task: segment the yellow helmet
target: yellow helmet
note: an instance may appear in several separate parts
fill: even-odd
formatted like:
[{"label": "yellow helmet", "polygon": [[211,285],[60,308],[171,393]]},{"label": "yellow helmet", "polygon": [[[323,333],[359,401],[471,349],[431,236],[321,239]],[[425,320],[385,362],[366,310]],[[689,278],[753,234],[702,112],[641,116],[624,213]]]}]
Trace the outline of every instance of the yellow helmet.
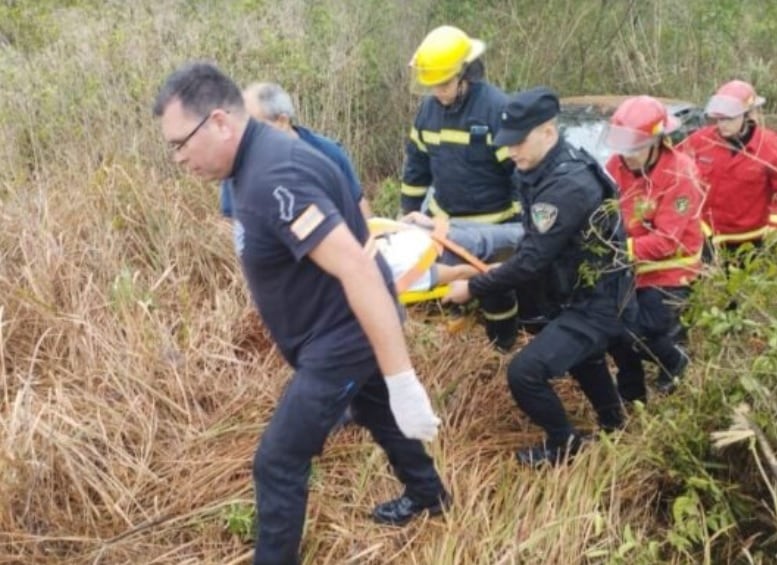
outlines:
[{"label": "yellow helmet", "polygon": [[429,32],[415,52],[409,64],[414,69],[416,82],[423,86],[428,87],[443,84],[459,74],[466,64],[470,63],[482,55],[486,49],[483,41],[471,38],[459,28],[452,26],[441,26]]}]

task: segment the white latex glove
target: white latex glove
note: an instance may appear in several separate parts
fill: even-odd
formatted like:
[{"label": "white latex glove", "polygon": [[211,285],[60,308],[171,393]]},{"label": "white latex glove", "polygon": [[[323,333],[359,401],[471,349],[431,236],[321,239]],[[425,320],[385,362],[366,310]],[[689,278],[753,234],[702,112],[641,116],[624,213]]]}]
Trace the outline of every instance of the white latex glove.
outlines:
[{"label": "white latex glove", "polygon": [[410,369],[392,376],[386,376],[385,379],[388,390],[390,407],[399,428],[407,438],[430,441],[436,436],[440,420],[434,413],[428,396],[423,386],[419,381],[414,370]]}]

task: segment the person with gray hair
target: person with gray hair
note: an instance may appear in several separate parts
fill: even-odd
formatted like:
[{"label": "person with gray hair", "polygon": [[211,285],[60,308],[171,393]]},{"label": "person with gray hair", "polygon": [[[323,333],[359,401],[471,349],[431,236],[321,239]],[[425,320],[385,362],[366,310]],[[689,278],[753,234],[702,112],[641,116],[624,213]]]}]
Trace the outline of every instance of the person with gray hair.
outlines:
[{"label": "person with gray hair", "polygon": [[205,180],[233,178],[233,223],[235,247],[253,299],[268,330],[294,372],[265,429],[252,464],[257,500],[257,530],[254,564],[297,564],[304,525],[312,458],[321,453],[328,435],[349,403],[356,423],[366,427],[383,450],[406,491],[400,497],[375,506],[372,518],[383,524],[401,525],[421,513],[440,514],[450,499],[422,442],[435,438],[439,424],[426,391],[414,371],[403,334],[398,306],[392,294],[391,274],[384,260],[371,257],[364,248],[368,235],[366,223],[349,191],[345,178],[331,161],[305,143],[249,117],[235,82],[210,63],[189,63],[172,73],[161,88],[153,108],[175,161]]},{"label": "person with gray hair", "polygon": [[[347,154],[341,145],[333,140],[296,123],[296,112],[290,94],[278,84],[269,82],[256,82],[249,85],[243,92],[243,96],[246,109],[252,117],[303,141],[310,145],[333,161],[345,176],[351,193],[366,219],[371,217],[372,213],[357,176]],[[229,218],[232,212],[231,181],[227,180],[222,184],[220,202],[222,213]]]},{"label": "person with gray hair", "polygon": [[243,96],[247,111],[254,117],[261,116],[263,120],[287,124],[287,128],[291,128],[291,123],[296,120],[296,112],[290,94],[277,83],[267,82],[254,82],[244,89]]}]

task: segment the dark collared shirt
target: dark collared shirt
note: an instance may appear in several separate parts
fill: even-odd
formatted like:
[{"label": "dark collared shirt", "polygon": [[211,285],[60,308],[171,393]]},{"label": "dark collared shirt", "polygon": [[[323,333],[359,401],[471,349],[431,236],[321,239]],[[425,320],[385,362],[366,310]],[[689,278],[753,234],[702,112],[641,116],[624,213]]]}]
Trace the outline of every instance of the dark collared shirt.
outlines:
[{"label": "dark collared shirt", "polygon": [[[309,145],[251,119],[240,144],[232,173],[233,180],[235,246],[253,298],[266,325],[284,356],[293,367],[330,368],[367,361],[373,354],[369,342],[348,304],[341,283],[307,257],[336,226],[345,223],[361,244],[368,238],[367,226],[348,187],[348,182],[336,165]],[[378,261],[387,286],[393,294],[388,268],[380,257]]]},{"label": "dark collared shirt", "polygon": [[[340,144],[329,138],[302,126],[293,126],[300,139],[319,151],[334,162],[345,176],[350,191],[357,203],[363,198],[363,192],[360,183],[347,154]],[[220,189],[220,208],[223,215],[230,218],[233,214],[232,195],[232,179],[227,179],[222,182]]]}]

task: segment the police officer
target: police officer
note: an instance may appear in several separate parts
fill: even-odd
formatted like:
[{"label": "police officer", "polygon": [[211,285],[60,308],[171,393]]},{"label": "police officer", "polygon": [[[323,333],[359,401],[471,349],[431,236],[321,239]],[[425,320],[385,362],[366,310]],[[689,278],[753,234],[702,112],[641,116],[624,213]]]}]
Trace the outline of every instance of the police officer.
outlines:
[{"label": "police officer", "polygon": [[621,309],[633,283],[628,265],[620,263],[619,251],[624,247],[617,206],[603,204],[615,196],[615,187],[592,157],[571,147],[560,137],[555,119],[559,111],[559,100],[553,91],[543,86],[512,95],[501,116],[501,126],[494,142],[506,147],[517,168],[516,178],[524,211],[525,236],[516,253],[499,267],[466,281],[452,282],[449,299],[458,303],[504,290],[522,282],[547,286],[558,309],[557,315],[508,364],[508,382],[516,404],[548,434],[544,444],[517,451],[517,457],[523,464],[558,463],[581,448],[581,433],[572,426],[549,380],[569,372],[578,382],[597,413],[600,427],[608,431],[622,427],[622,415],[619,398],[605,362],[605,354],[609,341],[622,331]]},{"label": "police officer", "polygon": [[605,165],[619,187],[620,204],[628,237],[627,246],[629,258],[636,262],[636,290],[639,312],[636,343],[627,338],[612,345],[610,352],[618,367],[618,387],[622,398],[627,401],[646,401],[645,377],[640,353],[660,367],[656,387],[660,393],[671,393],[688,363],[688,357],[678,342],[683,333],[680,317],[690,292],[690,285],[700,273],[703,238],[701,223],[703,192],[695,164],[690,157],[673,149],[667,137],[681,125],[679,120],[670,114],[661,102],[651,96],[635,96],[623,101],[612,116],[603,136],[604,143],[615,153]]},{"label": "police officer", "polygon": [[[519,213],[510,179],[514,167],[505,150],[495,145],[494,136],[499,124],[499,114],[506,101],[505,93],[483,80],[484,66],[481,58],[486,48],[484,42],[470,37],[461,29],[448,25],[435,28],[425,37],[410,61],[416,84],[432,93],[422,99],[406,144],[401,189],[401,206],[404,213],[421,210],[425,199],[431,216],[452,217],[487,223],[516,222]],[[488,337],[499,349],[508,350],[515,341],[517,307],[513,291],[500,295],[489,295],[481,303]]]},{"label": "police officer", "polygon": [[191,63],[170,74],[157,97],[153,113],[161,118],[162,133],[174,153],[175,161],[206,180],[233,178],[235,245],[254,300],[264,322],[294,373],[264,432],[254,460],[258,526],[254,564],[298,563],[312,457],[319,453],[331,428],[350,402],[356,422],[365,426],[384,449],[406,491],[401,497],[377,506],[372,516],[381,523],[402,524],[421,512],[440,513],[447,497],[439,477],[420,440],[432,440],[439,422],[409,360],[385,262],[372,260],[363,248],[368,229],[342,174],[329,159],[305,143],[248,117],[238,86],[215,67],[206,63]]}]

